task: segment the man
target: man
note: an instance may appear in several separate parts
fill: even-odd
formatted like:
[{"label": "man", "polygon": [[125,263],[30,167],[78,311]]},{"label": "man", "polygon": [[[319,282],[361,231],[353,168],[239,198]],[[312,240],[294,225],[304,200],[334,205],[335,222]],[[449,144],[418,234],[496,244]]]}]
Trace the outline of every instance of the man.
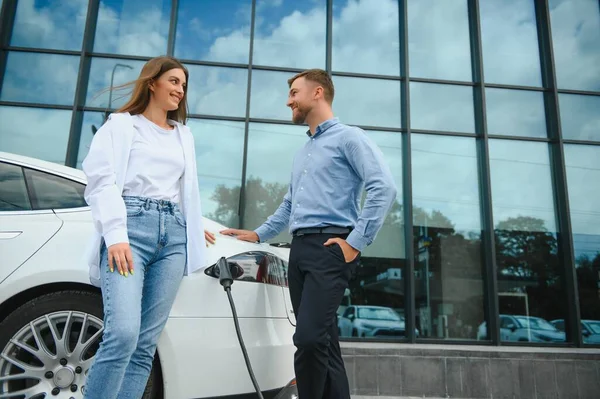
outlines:
[{"label": "man", "polygon": [[[293,236],[289,262],[288,280],[293,309],[297,322],[296,331],[293,338],[297,350],[295,356],[295,371],[300,399],[350,399],[349,387],[339,344],[336,311],[340,304],[351,274],[358,261],[360,252],[373,241],[395,199],[396,190],[390,170],[385,163],[381,152],[361,129],[342,124],[333,116],[332,107],[334,88],[331,78],[324,70],[312,69],[300,73],[288,80],[290,89],[287,104],[292,109],[292,121],[297,124],[309,124],[308,141],[294,158],[291,183],[282,203],[273,215],[254,231],[232,229],[222,230],[222,234],[235,235],[240,240],[264,242],[274,237],[287,227]],[[361,212],[360,201],[363,188],[368,192]]]}]

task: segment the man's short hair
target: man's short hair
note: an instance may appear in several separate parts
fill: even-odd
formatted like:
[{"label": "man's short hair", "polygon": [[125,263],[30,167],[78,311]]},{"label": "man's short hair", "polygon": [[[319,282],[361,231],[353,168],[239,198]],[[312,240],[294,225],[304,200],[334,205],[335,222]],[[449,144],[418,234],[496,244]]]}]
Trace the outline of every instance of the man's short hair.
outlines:
[{"label": "man's short hair", "polygon": [[303,77],[307,80],[314,82],[323,87],[324,91],[324,97],[326,101],[330,104],[332,104],[334,96],[334,86],[331,78],[328,73],[324,70],[320,69],[310,69],[297,74],[288,80],[289,88],[296,79]]}]

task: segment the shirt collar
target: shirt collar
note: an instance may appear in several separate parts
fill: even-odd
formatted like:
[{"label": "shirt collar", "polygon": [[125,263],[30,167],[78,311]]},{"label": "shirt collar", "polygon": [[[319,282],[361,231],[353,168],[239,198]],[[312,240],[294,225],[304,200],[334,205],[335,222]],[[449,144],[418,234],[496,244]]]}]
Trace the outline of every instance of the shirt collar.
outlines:
[{"label": "shirt collar", "polygon": [[331,127],[339,123],[339,118],[335,117],[321,123],[321,124],[317,126],[314,136],[311,135],[310,128],[306,133],[309,137],[314,138],[323,133]]}]

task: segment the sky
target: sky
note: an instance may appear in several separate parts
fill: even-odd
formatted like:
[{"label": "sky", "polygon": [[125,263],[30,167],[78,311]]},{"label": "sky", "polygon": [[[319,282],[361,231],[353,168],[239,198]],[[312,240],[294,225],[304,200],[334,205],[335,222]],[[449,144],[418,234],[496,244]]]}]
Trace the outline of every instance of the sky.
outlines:
[{"label": "sky", "polygon": [[[415,202],[443,212],[459,228],[467,231],[480,228],[475,139],[415,135],[413,142],[413,179]],[[398,1],[335,0],[333,6],[333,67],[334,71],[397,76],[399,71]],[[408,0],[409,70],[412,77],[471,81],[467,0]],[[325,0],[258,0],[253,60],[256,65],[302,68],[325,67]],[[533,0],[490,0],[480,1],[484,73],[486,82],[541,87],[541,79]],[[491,140],[490,146],[495,222],[519,215],[541,217],[550,231],[557,229],[552,204],[545,200],[552,191],[547,144]],[[179,0],[175,55],[184,59],[226,62],[243,64],[249,61],[251,0]],[[600,91],[600,45],[600,15],[596,0],[550,0],[552,30],[559,88]],[[166,53],[171,0],[101,0],[94,52],[150,56]],[[72,104],[79,64],[79,56],[10,53],[0,100]],[[19,0],[11,46],[31,46],[80,51],[88,0]],[[396,80],[357,78],[336,76],[334,110],[344,123],[385,128],[400,128],[400,83]],[[232,185],[240,184],[244,126],[235,122],[191,121],[204,181],[202,192],[208,212],[217,206],[208,199],[212,188],[221,183]],[[28,130],[4,124],[0,128],[0,147],[63,163],[71,115],[69,111],[50,111],[0,106],[0,119],[28,120]],[[469,87],[412,82],[410,86],[412,128],[474,133],[473,94]],[[237,117],[245,117],[248,69],[190,65],[189,106],[192,113]],[[542,94],[537,92],[487,88],[489,134],[545,137],[546,131]],[[251,124],[248,169],[266,181],[286,183],[289,176],[290,155],[306,141],[303,127]],[[567,151],[567,168],[573,215],[598,215],[598,189],[584,182],[597,177],[600,164],[578,165],[594,155],[595,148],[579,147]],[[252,71],[250,117],[290,120],[290,111],[285,107],[288,72]],[[564,138],[596,140],[600,132],[600,97],[561,94],[559,99]],[[134,80],[144,62],[97,57],[92,63],[86,105],[107,108],[109,94],[99,92],[109,86],[113,69],[115,85]],[[599,223],[573,216],[574,232],[599,236]],[[396,176],[401,177],[399,146],[383,151]],[[91,125],[99,114],[85,113],[81,155],[91,139]],[[118,108],[126,100],[127,92],[113,93],[111,105]],[[373,132],[372,137],[385,147],[389,133]]]}]

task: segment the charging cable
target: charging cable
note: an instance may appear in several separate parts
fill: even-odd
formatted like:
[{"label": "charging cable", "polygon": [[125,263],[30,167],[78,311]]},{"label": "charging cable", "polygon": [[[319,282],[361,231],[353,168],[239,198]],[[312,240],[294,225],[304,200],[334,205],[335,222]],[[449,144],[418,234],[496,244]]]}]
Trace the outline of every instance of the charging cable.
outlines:
[{"label": "charging cable", "polygon": [[264,399],[252,369],[248,354],[242,337],[234,302],[231,293],[231,286],[234,281],[229,264],[225,258],[221,257],[217,263],[217,265],[219,272],[219,282],[224,288],[228,296],[229,301],[233,316],[236,332],[248,371],[253,384],[259,399]]}]

